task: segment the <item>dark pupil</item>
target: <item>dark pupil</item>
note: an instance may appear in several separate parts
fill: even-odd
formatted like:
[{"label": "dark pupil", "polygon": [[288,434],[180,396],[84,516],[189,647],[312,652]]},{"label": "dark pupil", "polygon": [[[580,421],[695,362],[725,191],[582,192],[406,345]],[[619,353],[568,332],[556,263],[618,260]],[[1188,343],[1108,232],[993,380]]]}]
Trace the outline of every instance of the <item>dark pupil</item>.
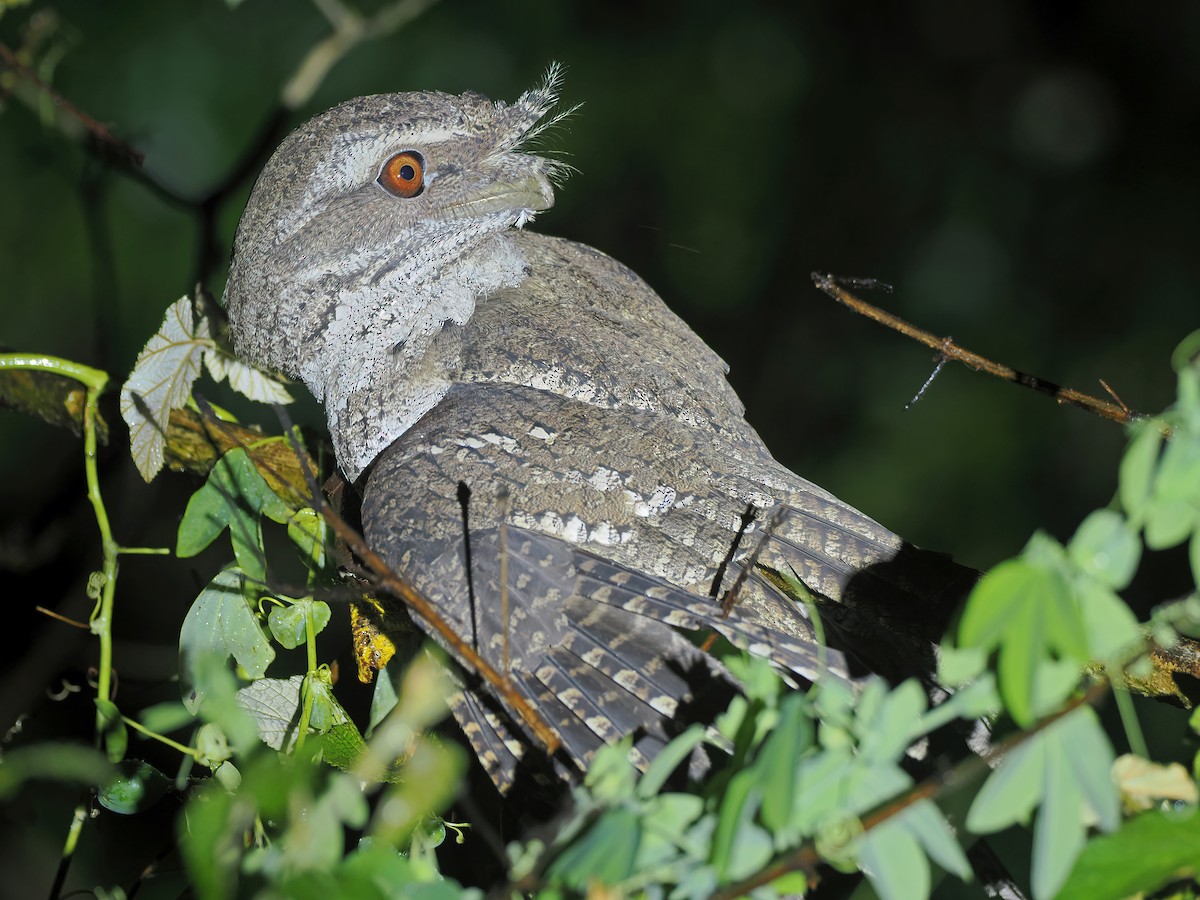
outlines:
[{"label": "dark pupil", "polygon": [[399,176],[402,180],[407,181],[413,180],[415,177],[415,171],[412,165],[403,165],[399,171]]}]

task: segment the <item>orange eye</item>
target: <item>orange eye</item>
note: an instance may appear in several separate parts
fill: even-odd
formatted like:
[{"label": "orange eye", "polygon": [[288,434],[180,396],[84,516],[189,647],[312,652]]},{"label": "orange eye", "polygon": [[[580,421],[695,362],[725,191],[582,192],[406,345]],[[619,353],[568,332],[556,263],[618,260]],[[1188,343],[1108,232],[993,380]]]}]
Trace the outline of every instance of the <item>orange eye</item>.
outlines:
[{"label": "orange eye", "polygon": [[390,193],[401,198],[414,198],[422,192],[424,184],[424,161],[422,155],[415,151],[409,150],[398,153],[387,160],[382,166],[377,182]]}]

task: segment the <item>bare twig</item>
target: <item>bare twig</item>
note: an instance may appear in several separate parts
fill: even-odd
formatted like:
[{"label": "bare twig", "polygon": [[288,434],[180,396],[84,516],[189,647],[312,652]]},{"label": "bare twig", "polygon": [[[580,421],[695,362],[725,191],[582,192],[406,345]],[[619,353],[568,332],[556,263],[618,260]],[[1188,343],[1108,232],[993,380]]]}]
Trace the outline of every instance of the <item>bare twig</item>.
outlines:
[{"label": "bare twig", "polygon": [[34,72],[21,62],[13,51],[4,43],[0,41],[0,63],[33,85],[51,99],[58,107],[81,123],[88,132],[99,141],[115,150],[129,162],[141,166],[145,156],[113,135],[108,128],[75,106],[52,87],[40,79]]},{"label": "bare twig", "polygon": [[841,278],[814,272],[811,276],[817,288],[854,311],[890,328],[937,351],[939,355],[939,366],[946,360],[962,363],[970,368],[1010,381],[1115,422],[1126,424],[1144,416],[1121,403],[1112,403],[1025,373],[996,362],[959,346],[950,337],[940,337],[917,327],[865,301],[848,291],[843,285],[849,283],[875,286],[872,282]]}]

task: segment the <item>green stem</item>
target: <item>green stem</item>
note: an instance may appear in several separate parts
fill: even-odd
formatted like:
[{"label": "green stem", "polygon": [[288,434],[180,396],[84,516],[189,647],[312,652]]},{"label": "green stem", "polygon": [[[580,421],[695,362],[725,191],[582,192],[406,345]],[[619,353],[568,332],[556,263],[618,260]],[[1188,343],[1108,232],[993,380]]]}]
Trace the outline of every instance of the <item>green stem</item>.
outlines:
[{"label": "green stem", "polygon": [[302,708],[300,721],[298,725],[295,753],[299,753],[303,748],[310,720],[313,703],[313,693],[311,687],[312,679],[316,676],[317,664],[316,647],[315,640],[316,634],[310,603],[306,617],[306,644],[308,663],[308,669],[302,687]]},{"label": "green stem", "polygon": [[135,720],[122,715],[121,719],[128,726],[149,738],[156,740],[184,754],[195,758],[197,750],[151,730]]},{"label": "green stem", "polygon": [[1112,671],[1111,666],[1108,672],[1109,680],[1113,687],[1112,691],[1123,727],[1132,753],[1144,759],[1149,759],[1148,750],[1122,670]]},{"label": "green stem", "polygon": [[78,381],[97,395],[106,387],[109,377],[107,373],[74,361],[43,354],[30,354],[13,353],[0,355],[0,368],[45,370]]}]

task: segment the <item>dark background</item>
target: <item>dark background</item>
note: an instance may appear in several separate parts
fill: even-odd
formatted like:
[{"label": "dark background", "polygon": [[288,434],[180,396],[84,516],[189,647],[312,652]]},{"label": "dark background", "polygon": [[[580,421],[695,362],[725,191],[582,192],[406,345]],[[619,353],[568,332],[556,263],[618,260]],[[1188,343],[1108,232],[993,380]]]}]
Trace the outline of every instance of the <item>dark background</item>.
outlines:
[{"label": "dark background", "polygon": [[[846,311],[811,287],[810,270],[875,277],[897,286],[875,300],[918,325],[1013,366],[1097,394],[1103,377],[1131,407],[1156,412],[1174,397],[1169,352],[1199,321],[1200,5],[1182,0],[1155,3],[920,0],[896,4],[443,2],[394,33],[356,48],[340,61],[287,126],[352,95],[413,89],[471,90],[511,101],[557,59],[567,67],[563,104],[584,106],[545,140],[578,169],[534,227],[591,244],[630,264],[726,359],[752,421],[783,462],[917,542],[982,568],[1018,551],[1037,527],[1066,540],[1083,515],[1111,499],[1124,435],[1119,427],[961,368],[947,369],[913,410],[904,406],[932,370],[931,352]],[[26,82],[0,70],[0,344],[75,358],[123,378],[168,305],[201,279],[219,297],[234,227],[260,161],[213,210],[218,259],[206,261],[198,200],[227,181],[277,111],[280,88],[329,25],[313,4],[275,0],[101,3],[38,2],[0,15],[0,38],[68,99],[147,156],[139,174],[114,163]],[[5,728],[58,671],[92,648],[86,637],[31,613],[37,603],[87,618],[86,573],[100,564],[94,523],[84,497],[79,441],[42,424],[0,412],[0,565],[9,633],[17,639],[0,701]],[[185,607],[220,564],[220,555],[194,562],[126,557],[118,590],[118,666],[131,683],[174,671],[174,638]],[[194,478],[167,473],[146,487],[128,462],[124,428],[115,420],[113,446],[103,459],[104,487],[119,542],[169,546]],[[1172,574],[1138,587],[1147,600],[1168,598],[1186,584]]]}]

